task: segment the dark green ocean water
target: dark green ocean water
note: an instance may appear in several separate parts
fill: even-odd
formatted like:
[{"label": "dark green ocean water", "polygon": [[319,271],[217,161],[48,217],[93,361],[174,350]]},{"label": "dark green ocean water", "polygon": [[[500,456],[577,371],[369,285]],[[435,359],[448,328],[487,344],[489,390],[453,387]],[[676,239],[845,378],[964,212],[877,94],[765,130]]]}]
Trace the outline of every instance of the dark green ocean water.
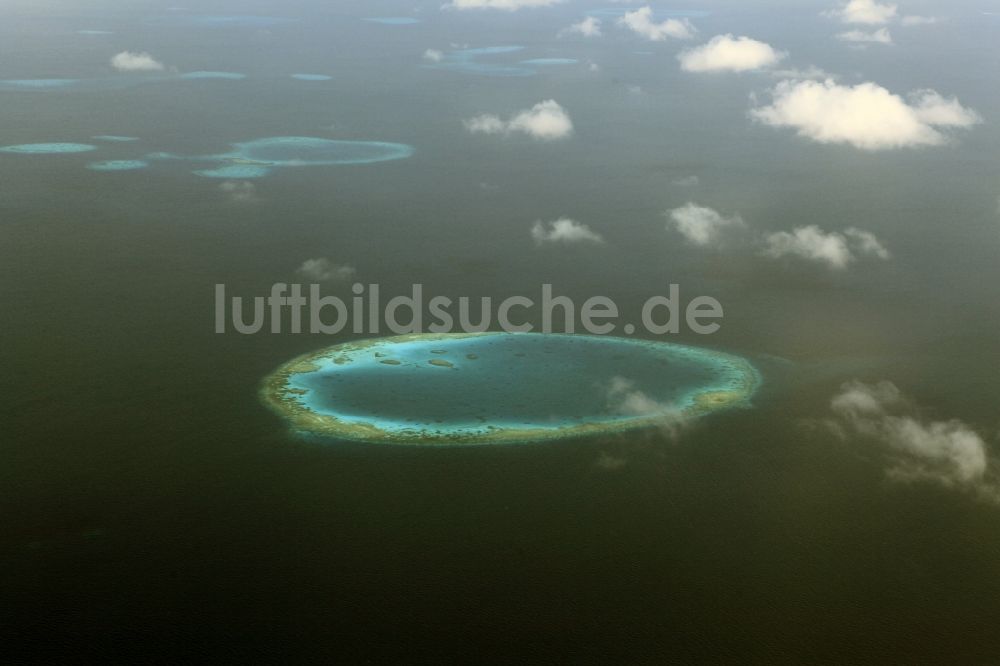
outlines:
[{"label": "dark green ocean water", "polygon": [[[282,26],[209,28],[180,24],[165,3],[0,3],[0,78],[109,77],[108,58],[121,50],[145,50],[182,71],[217,70],[247,73],[245,81],[189,81],[65,93],[0,93],[0,144],[88,140],[95,134],[133,135],[140,143],[103,147],[101,159],[132,158],[139,152],[221,153],[233,142],[286,135],[402,142],[417,148],[409,160],[367,166],[280,171],[256,183],[256,201],[240,204],[178,162],[120,174],[87,171],[88,156],[0,157],[0,635],[4,653],[179,655],[262,661],[666,663],[992,663],[1000,646],[1000,508],[934,485],[889,483],[878,451],[815,426],[845,380],[892,380],[937,419],[961,418],[996,448],[1000,394],[1000,254],[997,18],[981,15],[989,3],[907,3],[907,11],[950,17],[932,30],[899,33],[894,49],[853,51],[834,41],[816,3],[690,2],[713,13],[695,22],[705,36],[734,30],[790,50],[795,61],[903,91],[932,87],[976,109],[986,121],[944,148],[877,153],[813,144],[748,121],[749,95],[771,85],[767,75],[690,77],[677,70],[674,43],[556,40],[554,33],[600,3],[576,3],[535,13],[473,15],[438,12],[438,2],[203,3],[202,13],[276,15],[302,19]],[[213,285],[224,282],[234,294],[261,295],[317,255],[357,266],[359,278],[400,294],[419,281],[429,293],[477,296],[535,295],[543,281],[580,300],[603,293],[631,312],[675,282],[687,296],[712,295],[727,309],[723,327],[709,343],[755,360],[766,380],[753,409],[716,415],[673,438],[657,432],[528,447],[442,450],[311,444],[294,439],[257,398],[259,381],[282,362],[352,336],[214,334]],[[891,247],[892,262],[860,263],[841,275],[809,266],[693,251],[665,227],[663,212],[691,200],[741,216],[756,229],[787,230],[804,224],[871,229]],[[450,45],[525,45],[524,58],[569,57],[602,65],[545,69],[535,77],[495,78],[419,68],[421,52]],[[577,129],[572,140],[548,144],[466,134],[460,120],[484,112],[508,113],[552,97],[570,111]],[[563,215],[582,220],[606,237],[602,247],[535,248],[531,223]],[[424,23],[398,27],[361,22],[360,16],[408,16],[416,6]],[[292,81],[293,72],[329,73],[330,82]],[[695,189],[672,184],[692,174],[701,180]],[[80,29],[108,29],[111,36],[78,36]]]}]

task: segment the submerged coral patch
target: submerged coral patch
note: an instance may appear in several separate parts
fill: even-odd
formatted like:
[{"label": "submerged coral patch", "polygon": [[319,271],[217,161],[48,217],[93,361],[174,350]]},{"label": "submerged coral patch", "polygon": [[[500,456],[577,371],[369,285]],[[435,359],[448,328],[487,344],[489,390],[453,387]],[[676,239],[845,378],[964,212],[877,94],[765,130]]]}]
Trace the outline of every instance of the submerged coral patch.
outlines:
[{"label": "submerged coral patch", "polygon": [[260,139],[244,143],[234,144],[237,149],[233,155],[245,159],[259,162],[272,166],[284,166],[289,167],[319,165],[365,164],[409,157],[413,152],[412,147],[403,144],[374,141],[357,141],[333,140],[310,137],[274,137]]},{"label": "submerged coral patch", "polygon": [[24,144],[0,147],[0,152],[22,154],[64,154],[89,152],[97,149],[95,145],[75,143],[37,143],[33,144]]},{"label": "submerged coral patch", "polygon": [[197,175],[210,178],[235,179],[249,179],[265,177],[275,169],[326,166],[367,164],[408,158],[414,153],[413,147],[406,144],[372,141],[333,140],[314,137],[267,137],[247,142],[234,144],[230,152],[218,154],[197,156],[183,156],[166,153],[153,153],[146,157],[152,160],[179,160],[212,163],[212,166],[193,171]]},{"label": "submerged coral patch", "polygon": [[241,80],[247,78],[245,74],[225,71],[195,71],[184,73],[117,73],[113,76],[87,79],[57,78],[31,79],[12,79],[0,80],[0,91],[23,91],[42,92],[65,91],[69,92],[80,91],[98,91],[126,89],[142,85],[182,81],[213,80]]},{"label": "submerged coral patch", "polygon": [[456,50],[442,54],[440,61],[423,65],[425,68],[481,75],[503,77],[523,77],[536,75],[537,71],[530,66],[502,64],[494,62],[483,62],[483,59],[515,53],[523,50],[523,46],[494,46],[490,47],[471,48]]},{"label": "submerged coral patch", "polygon": [[[373,141],[332,140],[313,137],[267,137],[243,143],[233,144],[231,152],[218,154],[186,156],[163,152],[154,152],[138,158],[97,161],[89,163],[86,168],[97,171],[120,171],[140,169],[149,166],[149,161],[183,161],[207,164],[204,168],[194,170],[195,174],[209,178],[232,179],[252,179],[267,176],[275,169],[304,167],[367,164],[409,158],[414,152],[413,147],[407,144]],[[0,147],[0,152],[19,154],[48,154],[89,152],[98,149],[95,145],[71,143],[37,143]],[[137,140],[132,137],[107,135],[93,138],[104,142],[125,143]]]},{"label": "submerged coral patch", "polygon": [[285,364],[263,382],[262,401],[288,420],[295,432],[332,438],[393,444],[426,445],[523,443],[622,431],[668,423],[673,424],[722,409],[748,405],[760,379],[753,365],[738,356],[690,346],[601,336],[483,333],[413,335],[343,344],[312,353]]},{"label": "submerged coral patch", "polygon": [[93,162],[87,164],[87,168],[94,171],[123,171],[143,169],[149,166],[148,162],[141,160],[110,160]]},{"label": "submerged coral patch", "polygon": [[62,89],[74,86],[80,83],[80,79],[58,78],[46,78],[44,79],[16,79],[0,80],[0,91],[15,91],[19,90],[32,91],[40,91]]},{"label": "submerged coral patch", "polygon": [[233,179],[252,179],[261,178],[267,176],[272,170],[268,167],[249,165],[230,165],[212,169],[197,170],[193,173],[200,176],[210,178]]}]

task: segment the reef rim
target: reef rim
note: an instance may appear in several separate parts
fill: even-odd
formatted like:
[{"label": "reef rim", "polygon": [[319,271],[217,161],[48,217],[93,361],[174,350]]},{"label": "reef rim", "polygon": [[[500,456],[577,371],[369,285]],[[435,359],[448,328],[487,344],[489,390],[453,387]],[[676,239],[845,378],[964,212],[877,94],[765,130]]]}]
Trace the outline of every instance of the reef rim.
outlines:
[{"label": "reef rim", "polygon": [[[291,376],[319,371],[326,360],[338,364],[351,362],[350,356],[373,348],[416,342],[446,342],[478,337],[544,334],[485,332],[483,333],[415,334],[367,339],[339,344],[302,355],[282,365],[264,379],[258,393],[262,403],[288,422],[293,432],[303,435],[383,445],[424,446],[428,447],[527,444],[649,429],[663,424],[666,414],[658,413],[613,422],[601,421],[551,427],[510,427],[488,426],[485,431],[464,431],[445,433],[420,428],[387,430],[371,422],[352,421],[312,410],[299,400],[304,391],[291,385]],[[749,361],[739,356],[707,348],[607,336],[591,336],[603,340],[634,344],[666,345],[674,353],[698,355],[725,368],[734,378],[733,387],[727,389],[711,386],[693,391],[690,403],[673,416],[686,420],[723,410],[748,406],[761,381],[760,373]],[[589,336],[546,333],[545,338],[581,338]]]}]

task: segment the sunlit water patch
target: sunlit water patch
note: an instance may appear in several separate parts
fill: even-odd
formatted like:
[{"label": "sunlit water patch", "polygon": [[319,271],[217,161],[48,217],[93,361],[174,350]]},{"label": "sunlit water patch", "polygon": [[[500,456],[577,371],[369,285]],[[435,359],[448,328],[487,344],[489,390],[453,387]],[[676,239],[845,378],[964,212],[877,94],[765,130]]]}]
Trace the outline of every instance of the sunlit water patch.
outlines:
[{"label": "sunlit water patch", "polygon": [[315,82],[319,82],[332,80],[331,76],[320,74],[296,73],[291,75],[291,78],[302,81]]},{"label": "sunlit water patch", "polygon": [[36,143],[34,144],[23,144],[0,147],[0,152],[6,153],[23,154],[68,154],[89,152],[97,149],[95,145],[75,143]]},{"label": "sunlit water patch", "polygon": [[751,363],[731,354],[683,345],[598,336],[486,333],[482,334],[413,335],[343,344],[300,357],[282,366],[264,381],[260,395],[265,403],[289,421],[294,432],[340,439],[411,445],[486,444],[532,442],[622,431],[695,418],[718,410],[748,405],[761,380]]}]

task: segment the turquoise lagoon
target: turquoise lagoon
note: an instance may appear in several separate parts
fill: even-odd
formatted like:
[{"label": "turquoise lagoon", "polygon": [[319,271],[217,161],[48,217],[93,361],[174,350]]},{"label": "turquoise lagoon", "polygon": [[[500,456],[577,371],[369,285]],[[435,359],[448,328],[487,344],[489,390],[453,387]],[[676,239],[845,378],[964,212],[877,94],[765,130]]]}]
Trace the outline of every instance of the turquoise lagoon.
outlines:
[{"label": "turquoise lagoon", "polygon": [[474,334],[425,334],[376,339],[339,345],[308,354],[285,364],[264,381],[261,396],[265,403],[290,422],[293,430],[303,434],[377,443],[417,445],[468,445],[536,442],[629,430],[694,418],[721,409],[748,405],[761,380],[754,366],[736,355],[678,344],[601,336],[498,333]]}]

